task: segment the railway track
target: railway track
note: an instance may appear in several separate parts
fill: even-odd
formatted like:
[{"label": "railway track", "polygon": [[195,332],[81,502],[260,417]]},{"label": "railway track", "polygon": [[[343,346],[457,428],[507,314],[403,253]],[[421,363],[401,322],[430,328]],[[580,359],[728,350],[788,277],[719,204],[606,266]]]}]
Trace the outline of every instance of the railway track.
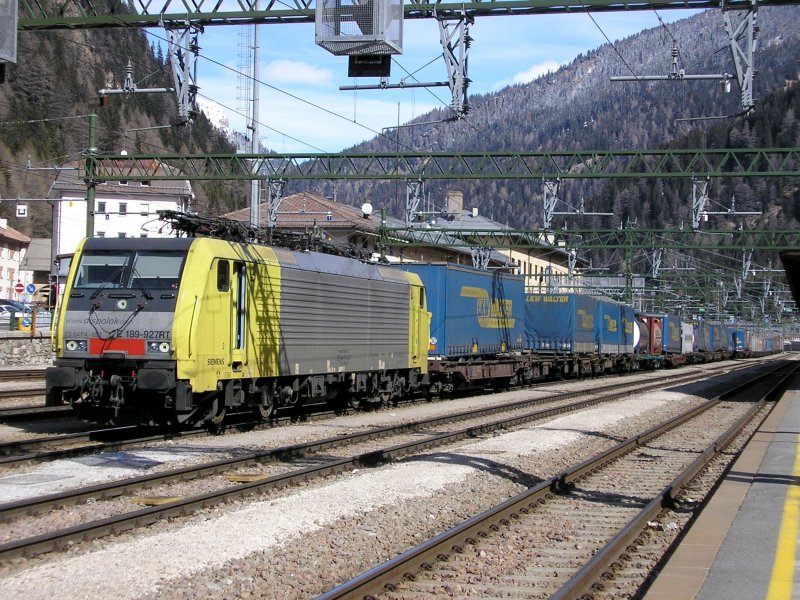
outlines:
[{"label": "railway track", "polygon": [[[663,378],[657,382],[627,384],[625,391],[602,389],[562,394],[549,398],[556,405],[541,409],[542,398],[486,408],[343,436],[259,452],[206,464],[178,469],[0,505],[0,521],[6,522],[42,513],[55,506],[76,505],[92,498],[92,513],[100,500],[118,498],[148,489],[154,505],[117,515],[100,520],[81,523],[64,530],[44,532],[30,538],[8,541],[0,546],[0,559],[34,555],[59,549],[77,541],[88,540],[148,524],[163,518],[183,515],[221,502],[367,466],[373,466],[495,430],[511,428],[525,423],[579,410],[628,395],[705,378],[707,373],[694,373],[678,377]],[[170,495],[170,484],[225,474],[215,490],[194,494]],[[411,436],[412,440],[390,446],[376,446],[374,441],[401,435]],[[446,424],[470,419],[484,421],[443,432]],[[285,463],[269,469],[267,464],[302,459],[302,468]],[[374,444],[361,453],[351,454],[354,444]],[[591,398],[564,402],[566,397],[590,394]],[[344,448],[348,455],[334,459],[335,448]],[[324,457],[313,459],[313,453],[327,452]],[[495,419],[497,413],[517,411]],[[243,471],[257,466],[259,472]],[[423,434],[434,427],[436,434]]]},{"label": "railway track", "polygon": [[[107,451],[115,451],[149,442],[156,442],[175,437],[214,435],[230,430],[235,432],[251,427],[265,426],[263,422],[244,419],[236,419],[236,415],[232,415],[225,427],[220,430],[186,430],[162,428],[158,429],[133,426],[95,430],[21,440],[12,442],[0,443],[0,466],[10,466],[70,458]],[[56,418],[69,415],[69,407],[44,407],[31,411],[36,415],[35,419]],[[653,384],[662,385],[666,382],[673,383],[693,381],[709,375],[695,372],[676,377],[672,374],[652,380]],[[332,418],[343,413],[332,411],[316,411],[299,417],[303,421]],[[277,416],[268,426],[283,426],[298,420],[298,415]],[[26,408],[7,410],[12,416],[9,420],[25,420]],[[556,395],[535,401],[540,402],[558,397],[564,398],[589,392],[576,392]],[[592,393],[618,389],[618,383],[595,388]],[[513,410],[513,404],[507,409],[503,408],[487,410]],[[0,422],[2,422],[4,411],[0,410]],[[21,411],[18,416],[15,411]]]},{"label": "railway track", "polygon": [[44,379],[46,367],[32,367],[28,368],[0,368],[0,381],[30,380],[33,379]]},{"label": "railway track", "polygon": [[[36,421],[74,417],[74,412],[70,406],[30,406],[22,406],[11,408],[0,408],[0,423],[5,423],[17,421]],[[0,450],[1,455],[3,450]]]},{"label": "railway track", "polygon": [[181,431],[177,430],[158,430],[148,427],[126,426],[124,427],[94,430],[4,443],[0,445],[0,465],[8,466],[26,463],[69,458],[95,453],[120,450],[135,445],[189,436],[208,435],[208,431],[200,430]]},{"label": "railway track", "polygon": [[[318,597],[322,600],[374,598],[445,597],[457,590],[459,597],[556,598],[609,598],[632,597],[645,583],[648,576],[700,503],[695,500],[709,492],[735,453],[772,408],[766,399],[798,369],[781,367],[718,396],[685,413],[617,445],[538,484],[523,493],[479,514]],[[682,493],[691,486],[691,495]]]},{"label": "railway track", "polygon": [[45,386],[41,387],[33,388],[11,389],[6,389],[0,390],[0,400],[14,398],[44,396],[46,392]]}]

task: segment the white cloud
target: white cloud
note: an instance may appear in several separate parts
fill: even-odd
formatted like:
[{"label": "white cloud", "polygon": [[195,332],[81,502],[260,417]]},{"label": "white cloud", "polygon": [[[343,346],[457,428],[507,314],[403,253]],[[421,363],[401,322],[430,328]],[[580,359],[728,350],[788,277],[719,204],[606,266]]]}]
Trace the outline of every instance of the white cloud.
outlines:
[{"label": "white cloud", "polygon": [[310,64],[292,60],[281,59],[274,60],[267,64],[261,75],[262,80],[270,84],[280,85],[283,84],[301,84],[315,86],[329,86],[333,85],[333,75],[331,71],[327,69],[322,69]]},{"label": "white cloud", "polygon": [[549,60],[535,65],[524,71],[516,74],[512,79],[514,84],[521,84],[528,83],[541,76],[549,72],[554,72],[561,66],[557,61]]}]

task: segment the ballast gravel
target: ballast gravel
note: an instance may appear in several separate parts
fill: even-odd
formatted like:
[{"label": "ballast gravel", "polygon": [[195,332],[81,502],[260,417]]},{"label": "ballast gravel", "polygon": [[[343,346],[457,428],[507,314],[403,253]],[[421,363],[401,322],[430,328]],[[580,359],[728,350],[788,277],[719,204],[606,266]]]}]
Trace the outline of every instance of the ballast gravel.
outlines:
[{"label": "ballast gravel", "polygon": [[218,506],[174,523],[159,523],[144,530],[78,547],[72,552],[19,562],[1,569],[3,596],[11,598],[240,598],[310,598],[513,494],[575,461],[625,437],[625,422],[661,420],[661,411],[677,412],[698,398],[673,392],[651,392],[646,397],[625,400],[459,446],[456,450],[420,456],[379,469],[361,471],[281,492],[265,499]]}]

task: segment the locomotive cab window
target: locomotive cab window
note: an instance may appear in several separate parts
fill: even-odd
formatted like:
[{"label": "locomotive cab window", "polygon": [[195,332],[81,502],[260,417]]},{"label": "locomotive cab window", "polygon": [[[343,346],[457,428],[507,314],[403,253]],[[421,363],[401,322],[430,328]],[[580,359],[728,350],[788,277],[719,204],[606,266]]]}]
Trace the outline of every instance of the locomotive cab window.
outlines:
[{"label": "locomotive cab window", "polygon": [[134,288],[161,289],[177,289],[184,257],[184,253],[160,252],[140,252],[136,253],[132,265],[129,287]]},{"label": "locomotive cab window", "polygon": [[217,290],[220,292],[227,292],[230,288],[230,273],[229,262],[226,260],[219,260],[217,264]]},{"label": "locomotive cab window", "polygon": [[125,251],[123,252],[87,252],[82,255],[77,270],[74,287],[81,288],[177,289],[185,254],[180,252],[172,252],[142,251],[138,252]]},{"label": "locomotive cab window", "polygon": [[82,256],[76,275],[74,287],[79,288],[118,288],[122,287],[124,270],[129,258],[128,254],[117,254],[103,253],[91,254],[87,253]]}]

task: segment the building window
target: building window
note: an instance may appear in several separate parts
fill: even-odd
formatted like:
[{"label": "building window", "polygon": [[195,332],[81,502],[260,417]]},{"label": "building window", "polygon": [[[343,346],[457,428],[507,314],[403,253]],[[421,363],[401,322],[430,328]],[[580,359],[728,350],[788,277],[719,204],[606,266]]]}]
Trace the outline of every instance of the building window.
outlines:
[{"label": "building window", "polygon": [[97,203],[97,213],[102,214],[106,212],[106,202],[104,201],[100,201],[98,202]]},{"label": "building window", "polygon": [[140,214],[143,216],[147,216],[149,213],[149,203],[141,203]]},{"label": "building window", "polygon": [[123,186],[127,186],[128,185],[128,181],[126,180],[120,180],[119,183],[119,185]]},{"label": "building window", "polygon": [[119,205],[119,215],[123,215],[127,214],[127,203],[122,203],[122,201]]},{"label": "building window", "polygon": [[140,185],[144,187],[148,187],[151,185],[150,181],[142,181],[141,180]]}]

